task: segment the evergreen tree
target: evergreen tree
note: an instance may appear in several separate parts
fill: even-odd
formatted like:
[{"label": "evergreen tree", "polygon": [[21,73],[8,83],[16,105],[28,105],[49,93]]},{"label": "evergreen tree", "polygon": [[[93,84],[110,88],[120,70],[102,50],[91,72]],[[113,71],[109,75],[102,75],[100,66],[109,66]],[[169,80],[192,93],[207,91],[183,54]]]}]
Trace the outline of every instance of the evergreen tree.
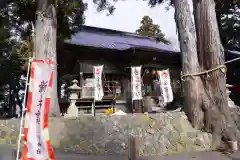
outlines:
[{"label": "evergreen tree", "polygon": [[166,39],[164,34],[162,32],[159,25],[153,23],[153,20],[148,16],[144,16],[141,21],[141,26],[136,30],[136,34],[137,33],[140,35],[156,38],[157,43],[158,42],[162,42],[166,44],[170,44],[170,42]]}]

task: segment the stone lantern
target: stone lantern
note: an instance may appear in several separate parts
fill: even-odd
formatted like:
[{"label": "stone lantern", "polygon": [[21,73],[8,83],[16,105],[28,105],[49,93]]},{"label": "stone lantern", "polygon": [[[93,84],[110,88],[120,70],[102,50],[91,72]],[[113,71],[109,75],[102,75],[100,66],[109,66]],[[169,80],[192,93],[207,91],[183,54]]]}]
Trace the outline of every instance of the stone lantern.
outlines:
[{"label": "stone lantern", "polygon": [[226,91],[228,103],[228,107],[232,108],[236,108],[237,106],[235,104],[230,98],[231,91],[228,89],[232,87],[232,85],[226,84]]},{"label": "stone lantern", "polygon": [[76,105],[76,101],[79,99],[79,94],[81,90],[81,87],[78,86],[78,82],[77,80],[73,80],[72,82],[72,86],[68,87],[68,89],[70,93],[69,99],[70,103],[70,105],[68,109],[66,115],[65,113],[65,117],[78,117],[78,109]]}]

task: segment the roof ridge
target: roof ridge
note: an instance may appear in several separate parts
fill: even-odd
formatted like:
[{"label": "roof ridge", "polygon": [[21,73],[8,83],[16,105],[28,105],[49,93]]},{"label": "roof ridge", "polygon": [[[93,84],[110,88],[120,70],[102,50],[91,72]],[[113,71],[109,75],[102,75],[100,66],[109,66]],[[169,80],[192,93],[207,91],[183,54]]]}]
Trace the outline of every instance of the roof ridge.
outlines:
[{"label": "roof ridge", "polygon": [[158,43],[153,37],[143,36],[133,33],[108,29],[89,26],[84,25],[80,31],[74,35],[73,35],[71,39],[65,40],[66,43],[74,44],[79,45],[86,46],[90,46],[94,47],[111,49],[122,50],[126,50],[132,48],[150,49],[150,48],[156,51],[159,50],[166,52],[176,52],[176,49],[173,49],[173,46],[162,43]]},{"label": "roof ridge", "polygon": [[153,40],[155,39],[152,37],[140,35],[136,33],[124,31],[117,30],[105,28],[97,27],[93,26],[83,25],[82,28],[85,29],[91,29],[93,31],[92,29],[96,29],[94,30],[99,31],[111,32],[112,34],[116,33],[115,34],[125,35],[128,36],[132,36],[141,38],[145,38]]}]

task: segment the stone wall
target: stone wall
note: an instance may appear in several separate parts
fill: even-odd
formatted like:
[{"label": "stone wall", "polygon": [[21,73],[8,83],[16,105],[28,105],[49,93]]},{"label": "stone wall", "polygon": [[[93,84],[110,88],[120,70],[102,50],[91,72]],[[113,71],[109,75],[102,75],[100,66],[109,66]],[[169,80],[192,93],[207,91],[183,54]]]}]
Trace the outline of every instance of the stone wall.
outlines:
[{"label": "stone wall", "polygon": [[[76,119],[54,118],[50,119],[50,136],[53,147],[59,151],[81,153],[81,154],[104,155],[126,155],[128,147],[128,138],[129,134],[137,136],[139,140],[140,155],[163,155],[193,151],[202,151],[210,149],[211,139],[211,135],[197,130],[193,129],[187,120],[185,114],[181,112],[172,112],[170,113],[160,113],[156,115],[142,115],[110,116],[105,116],[105,115],[93,117],[89,116],[83,116]],[[5,144],[12,146],[16,146],[20,120],[16,119],[9,120],[0,121],[1,128],[0,131],[0,144]]]}]

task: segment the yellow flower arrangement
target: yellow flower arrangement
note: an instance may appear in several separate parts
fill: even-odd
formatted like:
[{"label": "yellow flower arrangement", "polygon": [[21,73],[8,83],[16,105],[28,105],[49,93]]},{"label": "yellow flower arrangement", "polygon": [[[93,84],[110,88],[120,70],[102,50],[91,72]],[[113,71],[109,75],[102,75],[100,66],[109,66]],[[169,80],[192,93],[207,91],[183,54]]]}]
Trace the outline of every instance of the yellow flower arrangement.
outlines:
[{"label": "yellow flower arrangement", "polygon": [[145,120],[149,120],[150,119],[148,113],[147,112],[143,113],[144,117],[143,115],[144,119]]},{"label": "yellow flower arrangement", "polygon": [[109,115],[113,113],[113,107],[109,108],[104,112],[105,115]]}]

